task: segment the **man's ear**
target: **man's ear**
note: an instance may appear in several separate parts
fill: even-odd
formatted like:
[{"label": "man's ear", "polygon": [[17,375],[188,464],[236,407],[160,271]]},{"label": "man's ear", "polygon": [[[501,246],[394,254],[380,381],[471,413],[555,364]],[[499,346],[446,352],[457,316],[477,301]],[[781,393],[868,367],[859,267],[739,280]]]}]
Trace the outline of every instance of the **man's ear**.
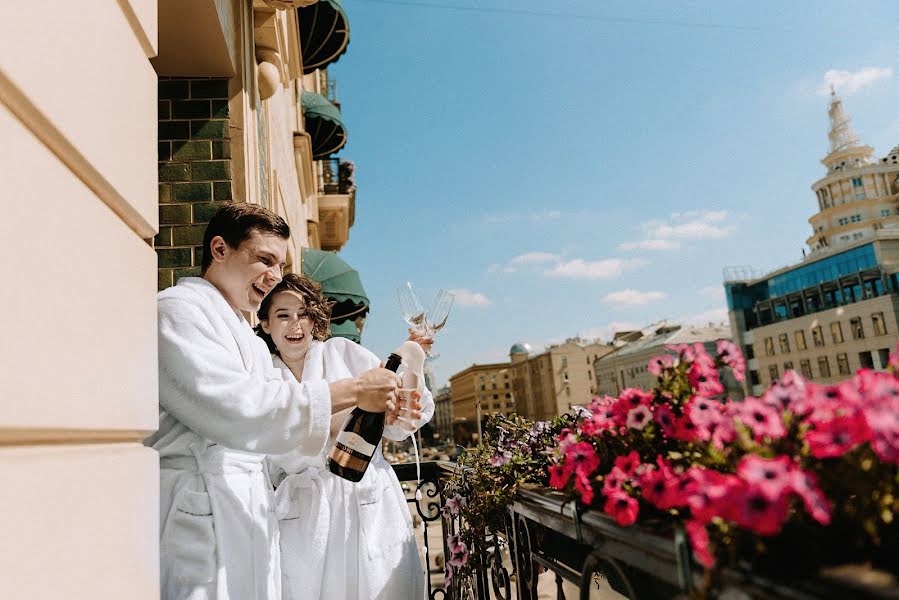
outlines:
[{"label": "man's ear", "polygon": [[216,236],[211,239],[209,251],[211,252],[211,257],[214,262],[222,262],[225,258],[230,248],[222,236]]}]

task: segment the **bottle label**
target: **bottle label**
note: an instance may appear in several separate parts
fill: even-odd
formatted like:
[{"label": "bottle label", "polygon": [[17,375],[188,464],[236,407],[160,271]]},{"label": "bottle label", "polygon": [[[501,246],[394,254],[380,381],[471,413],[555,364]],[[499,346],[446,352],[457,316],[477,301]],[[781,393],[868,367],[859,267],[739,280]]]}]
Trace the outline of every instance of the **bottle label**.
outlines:
[{"label": "bottle label", "polygon": [[362,437],[355,433],[347,431],[341,431],[336,438],[336,442],[344,446],[349,449],[359,453],[367,457],[371,457],[375,453],[376,446],[365,441]]}]

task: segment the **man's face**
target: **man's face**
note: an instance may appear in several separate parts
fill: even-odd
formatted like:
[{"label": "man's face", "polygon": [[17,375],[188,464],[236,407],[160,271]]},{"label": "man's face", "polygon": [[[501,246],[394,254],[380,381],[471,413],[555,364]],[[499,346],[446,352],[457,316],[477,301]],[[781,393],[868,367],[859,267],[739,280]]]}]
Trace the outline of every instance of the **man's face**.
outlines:
[{"label": "man's face", "polygon": [[211,245],[218,272],[217,283],[226,299],[233,308],[243,311],[256,312],[264,298],[281,279],[287,253],[287,240],[276,235],[254,232],[235,249],[230,247],[219,237],[213,238]]}]

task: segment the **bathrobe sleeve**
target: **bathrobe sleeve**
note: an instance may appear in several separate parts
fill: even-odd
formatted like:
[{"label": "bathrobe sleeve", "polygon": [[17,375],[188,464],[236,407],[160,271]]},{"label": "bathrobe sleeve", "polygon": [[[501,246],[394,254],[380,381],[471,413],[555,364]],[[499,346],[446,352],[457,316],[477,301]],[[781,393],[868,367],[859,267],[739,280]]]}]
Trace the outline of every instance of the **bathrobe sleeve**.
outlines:
[{"label": "bathrobe sleeve", "polygon": [[160,406],[190,429],[210,440],[236,450],[274,454],[297,450],[310,455],[317,455],[327,442],[331,410],[330,390],[326,380],[301,384],[294,381],[285,381],[278,370],[266,366],[253,372],[247,369],[230,335],[223,335],[222,327],[216,327],[212,320],[219,316],[202,310],[199,305],[174,298],[159,300],[159,373]]}]

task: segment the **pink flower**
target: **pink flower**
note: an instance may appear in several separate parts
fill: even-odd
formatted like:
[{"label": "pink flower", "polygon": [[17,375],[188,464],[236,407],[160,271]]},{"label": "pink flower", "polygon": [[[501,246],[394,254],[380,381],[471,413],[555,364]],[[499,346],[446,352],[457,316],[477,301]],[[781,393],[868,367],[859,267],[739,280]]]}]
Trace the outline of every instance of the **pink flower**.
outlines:
[{"label": "pink flower", "polygon": [[690,384],[696,391],[697,395],[709,397],[718,395],[724,392],[724,388],[719,379],[719,374],[713,363],[708,364],[698,361],[692,363],[687,372],[688,379]]},{"label": "pink flower", "polygon": [[621,394],[618,400],[614,406],[614,411],[618,414],[621,419],[622,424],[630,411],[640,406],[646,406],[650,405],[652,398],[652,394],[636,388],[627,388]]},{"label": "pink flower", "polygon": [[599,465],[600,461],[592,445],[589,442],[583,441],[570,446],[567,451],[565,457],[565,467],[570,469],[575,472],[587,476],[591,475]]},{"label": "pink flower", "polygon": [[589,506],[592,502],[594,497],[594,491],[590,481],[589,477],[582,472],[577,472],[575,475],[575,488],[580,494],[582,503]]},{"label": "pink flower", "polygon": [[590,408],[592,415],[582,423],[581,430],[585,435],[594,436],[604,431],[617,426],[621,423],[615,408],[617,400],[608,396],[604,397],[594,401]]},{"label": "pink flower", "polygon": [[675,364],[675,356],[668,354],[663,354],[665,355],[656,356],[651,359],[650,360],[647,367],[647,371],[655,377],[659,377],[664,370],[672,368]]},{"label": "pink flower", "polygon": [[701,433],[690,417],[686,413],[676,420],[674,430],[672,436],[674,439],[687,442],[691,442],[697,439],[703,439],[700,434],[705,435],[704,439],[708,439],[709,433],[706,429]]},{"label": "pink flower", "polygon": [[856,446],[869,439],[870,433],[863,418],[857,413],[852,413],[825,420],[812,421],[813,427],[807,432],[805,437],[812,455],[817,458],[821,458],[842,456]]},{"label": "pink flower", "polygon": [[627,427],[632,429],[639,430],[644,429],[646,425],[652,421],[652,413],[646,405],[642,405],[642,404],[628,411],[626,423]]},{"label": "pink flower", "polygon": [[624,484],[629,478],[628,474],[623,471],[620,467],[614,466],[608,474],[604,477],[603,493],[608,496],[608,495],[622,490]]},{"label": "pink flower", "polygon": [[736,431],[733,420],[730,418],[724,417],[716,424],[712,430],[711,437],[711,441],[714,447],[721,450],[736,438]]},{"label": "pink flower", "polygon": [[712,568],[715,564],[715,559],[709,548],[709,536],[705,524],[695,520],[686,521],[685,528],[695,559],[703,566],[707,568]]},{"label": "pink flower", "polygon": [[730,367],[736,380],[741,382],[745,380],[746,362],[738,346],[729,340],[723,339],[717,341],[717,354],[722,363]]},{"label": "pink flower", "polygon": [[568,448],[577,442],[577,436],[568,428],[564,428],[559,434],[557,438],[559,452],[563,454],[567,454]]},{"label": "pink flower", "polygon": [[803,471],[797,468],[791,472],[792,488],[795,492],[803,501],[806,510],[816,521],[825,526],[829,524],[831,519],[831,505],[821,490],[819,489],[817,477],[812,473]]},{"label": "pink flower", "polygon": [[449,587],[452,581],[453,577],[453,570],[452,566],[447,562],[444,567],[444,587],[447,588]]},{"label": "pink flower", "polygon": [[500,450],[502,451],[497,451],[497,453],[491,456],[489,460],[490,465],[494,467],[500,467],[510,462],[512,457],[512,453],[506,450]]},{"label": "pink flower", "polygon": [[618,491],[608,495],[604,507],[604,511],[615,519],[620,526],[628,526],[633,524],[636,520],[639,510],[638,501],[623,491]]},{"label": "pink flower", "polygon": [[670,473],[665,473],[662,469],[652,468],[644,471],[638,478],[638,483],[642,491],[642,497],[648,502],[659,508],[666,489],[666,479],[670,477]]},{"label": "pink flower", "polygon": [[787,455],[771,459],[764,458],[753,454],[748,454],[742,458],[737,467],[737,475],[752,488],[757,488],[770,500],[780,499],[789,492],[793,481],[792,469],[793,465],[791,460]]},{"label": "pink flower", "polygon": [[697,520],[705,523],[709,522],[716,516],[727,517],[731,512],[734,491],[740,489],[741,483],[737,476],[723,474],[713,470],[694,467],[688,471],[691,481],[685,488],[686,503],[690,507],[692,516]]},{"label": "pink flower", "polygon": [[662,403],[655,406],[653,410],[653,418],[661,427],[663,434],[667,437],[674,437],[676,423],[674,414],[669,403]]},{"label": "pink flower", "polygon": [[755,397],[747,397],[742,402],[733,404],[735,418],[751,429],[757,442],[764,438],[779,439],[787,434],[779,411]]},{"label": "pink flower", "polygon": [[550,478],[549,483],[551,487],[561,490],[564,489],[572,473],[572,470],[567,470],[560,464],[553,464],[548,467]]},{"label": "pink flower", "polygon": [[899,464],[899,400],[891,399],[883,400],[863,410],[863,416],[871,434],[871,445],[878,457],[885,462]]},{"label": "pink flower", "polygon": [[723,419],[722,408],[722,404],[715,400],[699,396],[695,396],[686,403],[684,412],[697,427],[705,429],[709,431]]},{"label": "pink flower", "polygon": [[778,499],[771,499],[758,487],[747,486],[746,489],[735,494],[735,502],[734,506],[736,521],[741,527],[763,535],[773,535],[779,532],[788,513],[788,502],[786,496]]},{"label": "pink flower", "polygon": [[897,344],[895,351],[889,355],[888,363],[888,367],[892,369],[894,373],[895,372],[899,371],[899,341]]},{"label": "pink flower", "polygon": [[445,519],[459,514],[462,508],[467,507],[467,498],[457,493],[453,497],[446,499],[442,512]]},{"label": "pink flower", "polygon": [[469,554],[466,544],[461,539],[460,535],[452,535],[447,540],[447,546],[451,556],[447,562],[451,566],[457,569],[464,567],[468,560]]},{"label": "pink flower", "polygon": [[695,484],[694,474],[689,472],[678,475],[672,472],[665,480],[665,490],[661,497],[656,505],[660,509],[664,510],[677,507],[686,506],[688,498],[692,489]]},{"label": "pink flower", "polygon": [[633,476],[637,468],[642,463],[639,455],[636,451],[632,451],[627,455],[615,457],[614,466],[620,469],[629,477]]}]

